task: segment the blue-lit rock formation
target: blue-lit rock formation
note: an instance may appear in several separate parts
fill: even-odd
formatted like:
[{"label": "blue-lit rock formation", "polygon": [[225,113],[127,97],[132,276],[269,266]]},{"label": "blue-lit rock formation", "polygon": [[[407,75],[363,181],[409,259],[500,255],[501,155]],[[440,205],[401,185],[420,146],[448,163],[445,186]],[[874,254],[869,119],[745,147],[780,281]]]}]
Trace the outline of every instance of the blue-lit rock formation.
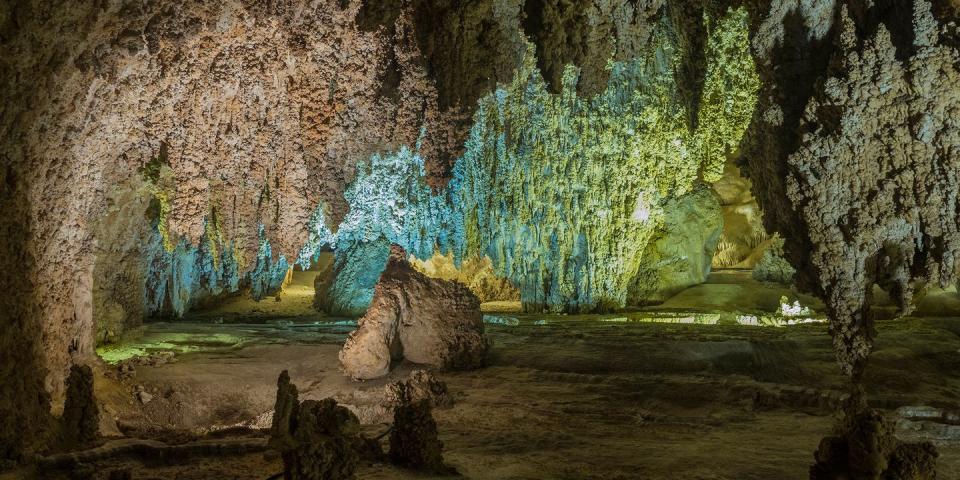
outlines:
[{"label": "blue-lit rock formation", "polygon": [[462,237],[458,234],[460,222],[444,195],[434,195],[425,180],[424,162],[420,154],[402,146],[397,153],[372,156],[369,162],[358,166],[356,177],[344,193],[350,209],[334,236],[326,226],[321,208],[313,217],[310,238],[300,257],[301,266],[318,254],[325,244],[334,248],[333,280],[318,290],[317,306],[329,313],[354,316],[362,314],[371,301],[374,287],[386,263],[390,244],[397,244],[420,259],[432,256],[437,245],[457,245]]},{"label": "blue-lit rock formation", "polygon": [[[334,236],[326,229],[320,209],[314,217],[313,233],[300,261],[315,255],[325,243],[335,250],[334,278],[318,292],[318,306],[332,313],[358,315],[369,304],[376,279],[386,260],[389,244],[396,243],[421,260],[431,257],[435,251],[453,252],[456,259],[489,257],[497,275],[517,285],[526,310],[584,312],[622,308],[627,304],[628,290],[658,266],[676,259],[645,253],[648,242],[665,231],[664,223],[676,209],[686,206],[672,201],[690,192],[696,181],[718,181],[726,158],[736,147],[753,110],[757,83],[748,51],[745,13],[733,10],[715,24],[707,48],[711,54],[698,111],[698,129],[689,130],[685,105],[675,97],[677,57],[670,28],[663,24],[645,57],[626,62],[610,62],[608,88],[595,97],[577,95],[578,69],[567,67],[559,94],[550,93],[538,69],[531,44],[512,82],[480,100],[463,156],[455,163],[453,178],[444,191],[434,192],[427,186],[422,159],[417,151],[403,147],[393,154],[375,155],[361,166],[345,194],[350,210]],[[678,285],[701,281],[710,268],[698,260],[695,274],[665,284]],[[706,233],[703,244],[691,247],[708,260],[717,240]],[[661,289],[634,289],[634,299],[641,302],[662,294]]]},{"label": "blue-lit rock formation", "polygon": [[154,235],[150,246],[145,289],[145,309],[148,316],[164,315],[181,316],[193,307],[208,301],[239,292],[243,287],[249,287],[251,296],[258,300],[277,291],[282,285],[289,267],[284,257],[272,258],[270,242],[261,235],[261,243],[254,268],[245,274],[238,263],[232,246],[222,244],[209,227],[199,246],[193,246],[184,240],[179,241],[173,251],[167,251],[160,235]]}]

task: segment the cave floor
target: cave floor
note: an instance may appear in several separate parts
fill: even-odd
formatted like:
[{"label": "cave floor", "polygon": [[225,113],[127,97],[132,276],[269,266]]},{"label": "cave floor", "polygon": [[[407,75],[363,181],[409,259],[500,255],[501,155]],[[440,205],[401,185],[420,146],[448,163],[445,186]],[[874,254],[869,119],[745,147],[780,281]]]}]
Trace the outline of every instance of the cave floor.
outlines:
[{"label": "cave floor", "polygon": [[[435,410],[447,462],[467,478],[492,479],[512,478],[804,479],[818,440],[830,432],[844,389],[825,324],[772,327],[691,323],[702,317],[690,313],[640,311],[606,316],[489,315],[487,330],[494,343],[488,367],[476,371],[439,373],[456,400],[453,407]],[[363,383],[349,381],[338,371],[337,352],[354,322],[308,314],[299,317],[254,319],[254,323],[217,324],[202,315],[189,322],[149,324],[138,339],[114,348],[114,355],[139,354],[133,374],[120,379],[98,381],[98,394],[117,423],[103,428],[123,430],[127,435],[181,442],[230,426],[268,427],[278,372],[288,368],[304,399],[324,397],[377,387],[406,376],[415,366],[402,364],[385,379]],[[879,323],[879,337],[867,378],[872,404],[895,412],[903,406],[929,406],[944,412],[960,412],[960,318],[910,318]],[[262,452],[213,457],[198,457],[148,466],[127,460],[137,478],[229,478],[262,480],[281,470],[280,459]],[[925,411],[900,409],[899,432],[905,439],[934,439],[940,448],[940,478],[960,478],[960,428],[948,421],[916,420]],[[364,465],[358,479],[423,478],[385,465]],[[117,466],[108,462],[97,467],[104,473]],[[386,426],[372,425],[369,432],[385,431]],[[664,323],[647,323],[659,316]]]}]

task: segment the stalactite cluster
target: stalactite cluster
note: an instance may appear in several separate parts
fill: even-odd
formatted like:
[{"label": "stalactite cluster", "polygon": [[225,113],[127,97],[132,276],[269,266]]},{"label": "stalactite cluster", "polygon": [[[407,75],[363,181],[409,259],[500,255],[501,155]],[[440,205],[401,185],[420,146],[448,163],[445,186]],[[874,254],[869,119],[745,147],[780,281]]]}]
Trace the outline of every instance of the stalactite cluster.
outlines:
[{"label": "stalactite cluster", "polygon": [[527,310],[590,311],[624,307],[629,286],[644,260],[642,251],[663,221],[665,201],[688,192],[697,180],[718,180],[725,159],[739,141],[752,112],[758,84],[748,52],[745,11],[730,12],[714,26],[708,45],[712,56],[700,111],[700,128],[690,131],[685,122],[686,108],[675,98],[677,57],[666,28],[660,32],[646,56],[629,62],[609,63],[610,79],[607,88],[597,96],[585,98],[577,95],[578,71],[569,66],[564,74],[560,94],[550,94],[537,68],[531,51],[511,83],[482,100],[467,145],[467,152],[454,169],[455,202],[463,211],[466,252],[490,256],[498,273],[518,285]]}]

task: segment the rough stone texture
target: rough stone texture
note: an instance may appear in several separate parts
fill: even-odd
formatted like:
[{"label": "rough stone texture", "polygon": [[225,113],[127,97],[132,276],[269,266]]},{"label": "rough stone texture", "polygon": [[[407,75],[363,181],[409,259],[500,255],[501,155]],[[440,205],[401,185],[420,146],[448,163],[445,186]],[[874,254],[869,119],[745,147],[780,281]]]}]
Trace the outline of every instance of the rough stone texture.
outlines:
[{"label": "rough stone texture", "polygon": [[774,282],[786,285],[792,285],[796,270],[783,258],[783,240],[778,237],[773,237],[768,243],[754,267],[752,271],[752,277],[759,281]]},{"label": "rough stone texture", "polygon": [[431,277],[447,280],[456,281],[465,285],[477,296],[481,303],[493,301],[520,301],[520,292],[507,280],[496,276],[489,257],[478,258],[472,257],[462,261],[459,267],[452,255],[442,255],[438,253],[432,257],[422,261],[411,256],[410,263],[419,271]]},{"label": "rough stone texture", "polygon": [[352,478],[359,461],[359,456],[355,449],[358,422],[349,410],[341,406],[331,399],[317,400],[306,400],[300,404],[296,421],[292,434],[297,447],[283,453],[285,468],[285,478],[292,480],[335,480]]},{"label": "rough stone texture", "polygon": [[333,399],[299,401],[296,385],[291,384],[287,371],[283,371],[278,380],[278,390],[271,432],[270,447],[281,452],[284,463],[284,478],[290,480],[336,480],[352,478],[360,458],[360,452],[366,443],[358,433],[359,424],[355,416],[346,408],[338,405]]},{"label": "rough stone texture", "polygon": [[763,253],[769,246],[769,236],[764,229],[761,211],[753,194],[750,180],[743,177],[740,170],[730,158],[725,164],[722,178],[711,185],[719,198],[723,219],[723,229],[712,264],[713,268],[753,268]]},{"label": "rough stone texture", "polygon": [[663,223],[645,248],[640,268],[629,291],[629,302],[634,305],[660,303],[685,288],[704,282],[711,271],[711,264],[723,227],[723,219],[717,197],[709,187],[701,187],[676,199],[670,200],[664,207],[665,214]]},{"label": "rough stone texture", "polygon": [[94,393],[94,377],[92,369],[87,365],[73,365],[67,380],[66,398],[60,426],[61,443],[60,447],[67,450],[88,446],[98,438],[99,432],[100,413]]},{"label": "rough stone texture", "polygon": [[[48,388],[58,394],[69,363],[68,345],[76,344],[79,355],[91,355],[95,339],[91,293],[94,289],[97,251],[112,251],[111,239],[96,238],[95,220],[107,213],[109,193],[161,157],[172,173],[172,189],[162,191],[167,235],[197,245],[205,231],[204,219],[217,212],[226,239],[233,242],[243,269],[251,268],[259,246],[259,224],[263,224],[276,254],[292,259],[307,237],[306,221],[321,202],[334,226],[347,213],[343,190],[353,175],[353,165],[374,151],[415,142],[428,119],[441,118],[435,87],[424,72],[415,41],[404,35],[389,41],[382,33],[361,30],[354,24],[361,2],[324,1],[143,3],[45,1],[18,2],[0,15],[3,141],[0,157],[17,172],[9,184],[22,184],[24,214],[33,219],[28,236],[19,243],[35,260],[31,275],[38,293],[46,365],[51,366]],[[395,79],[392,95],[382,95],[381,87],[388,76]],[[407,29],[411,18],[400,14],[396,24]],[[116,278],[126,267],[108,268]]]},{"label": "rough stone texture", "polygon": [[394,382],[383,387],[367,390],[357,390],[349,394],[334,397],[338,402],[351,410],[362,424],[390,423],[393,418],[395,409],[405,401],[428,400],[432,407],[446,408],[453,405],[453,398],[448,391],[445,383],[426,370],[414,370],[407,379]]},{"label": "rough stone texture", "polygon": [[853,416],[839,435],[824,437],[814,455],[816,462],[810,468],[810,480],[932,480],[936,478],[935,462],[938,455],[935,447],[930,443],[909,444],[898,441],[894,435],[895,425],[882,414],[874,410],[865,410]]},{"label": "rough stone texture", "polygon": [[389,455],[392,462],[397,465],[407,468],[435,474],[455,474],[455,470],[444,464],[442,455],[443,443],[439,440],[436,423],[432,416],[432,408],[429,401],[425,399],[416,401],[409,398],[404,398],[402,403],[395,409],[393,426],[390,435],[390,446]]},{"label": "rough stone texture", "polygon": [[359,320],[357,329],[351,333],[340,353],[340,360],[347,374],[356,379],[376,378],[388,372],[392,360],[404,359],[442,369],[466,369],[480,367],[483,363],[488,347],[478,300],[464,285],[455,282],[430,278],[412,268],[403,249],[394,245],[386,266],[376,286],[373,301],[366,314]]},{"label": "rough stone texture", "polygon": [[[25,180],[22,164],[10,163],[4,154],[0,154],[0,245],[0,291],[5,292],[0,297],[0,383],[3,387],[0,393],[0,464],[9,459],[17,460],[42,448],[53,425],[53,418],[50,412],[50,399],[45,388],[46,367],[41,349],[43,333],[41,311],[35,289],[34,256],[26,247],[34,221],[31,216],[29,184]],[[5,124],[0,124],[0,131],[6,132]]]},{"label": "rough stone texture", "polygon": [[960,265],[960,220],[955,203],[960,185],[956,176],[960,138],[960,78],[955,34],[942,32],[927,0],[908,2],[876,2],[871,8],[856,2],[772,2],[768,8],[754,8],[752,43],[764,86],[745,150],[750,175],[771,231],[779,231],[785,239],[787,258],[797,268],[799,285],[818,293],[827,303],[839,362],[846,373],[859,373],[872,345],[872,326],[868,313],[870,285],[877,283],[899,301],[902,312],[910,311],[912,290],[921,282],[951,284]]},{"label": "rough stone texture", "polygon": [[593,95],[605,90],[610,72],[607,68],[607,60],[621,61],[630,60],[648,50],[663,0],[624,1],[620,0],[529,0],[524,3],[524,31],[535,45],[539,69],[552,92],[559,93],[562,88],[562,79],[565,67],[569,64],[577,65],[583,71],[577,91],[583,95]]}]

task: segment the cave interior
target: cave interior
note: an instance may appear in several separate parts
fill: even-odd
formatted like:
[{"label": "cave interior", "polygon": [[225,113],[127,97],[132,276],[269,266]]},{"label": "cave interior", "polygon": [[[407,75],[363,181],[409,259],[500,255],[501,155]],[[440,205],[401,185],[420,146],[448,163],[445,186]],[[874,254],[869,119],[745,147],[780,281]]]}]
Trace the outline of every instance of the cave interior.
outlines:
[{"label": "cave interior", "polygon": [[1,0],[0,16],[0,479],[649,479],[932,480],[960,476],[960,0],[931,0]]}]

